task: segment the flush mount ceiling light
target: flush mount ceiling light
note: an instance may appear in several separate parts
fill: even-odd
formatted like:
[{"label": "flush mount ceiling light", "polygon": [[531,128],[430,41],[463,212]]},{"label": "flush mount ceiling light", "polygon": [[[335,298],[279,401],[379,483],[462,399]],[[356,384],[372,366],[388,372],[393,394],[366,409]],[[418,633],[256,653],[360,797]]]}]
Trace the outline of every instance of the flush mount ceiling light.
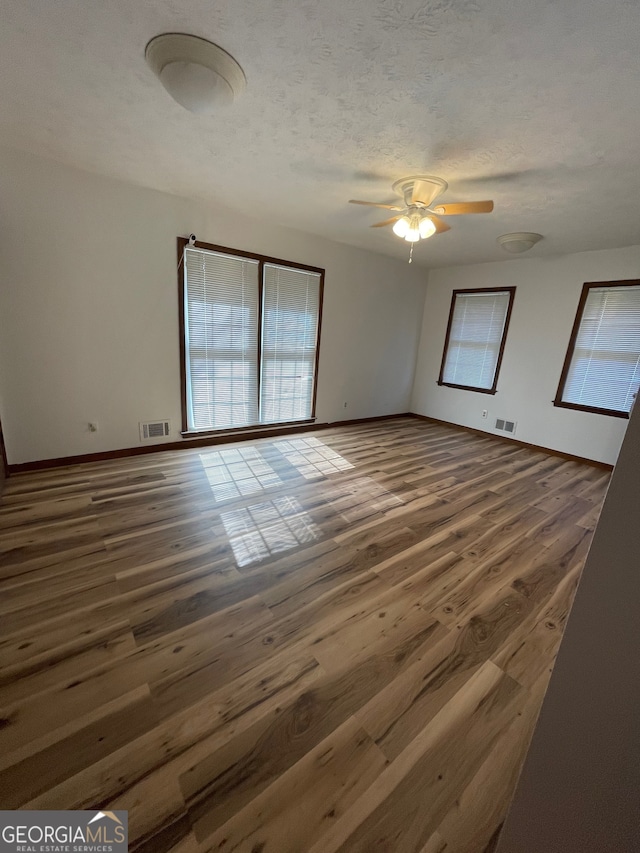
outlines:
[{"label": "flush mount ceiling light", "polygon": [[528,251],[538,242],[542,239],[542,235],[531,232],[516,232],[503,235],[497,238],[498,244],[506,251],[510,253],[522,253]]},{"label": "flush mount ceiling light", "polygon": [[243,70],[233,57],[217,45],[196,36],[178,33],[168,33],[153,38],[147,45],[145,51],[146,60],[169,94],[184,108],[195,113],[212,113],[222,106],[229,104],[246,89],[246,80]]}]

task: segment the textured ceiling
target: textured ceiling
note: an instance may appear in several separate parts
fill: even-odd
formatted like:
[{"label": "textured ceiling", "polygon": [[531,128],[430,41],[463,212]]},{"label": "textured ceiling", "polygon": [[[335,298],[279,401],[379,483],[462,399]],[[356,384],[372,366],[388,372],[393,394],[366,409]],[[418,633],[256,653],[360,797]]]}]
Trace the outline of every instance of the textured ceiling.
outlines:
[{"label": "textured ceiling", "polygon": [[[429,267],[508,258],[494,243],[497,236],[508,231],[535,230],[546,238],[529,254],[538,256],[640,243],[640,4],[633,0],[270,0],[4,0],[0,4],[0,142],[160,190],[212,200],[282,224],[405,259],[409,247],[388,229],[368,229],[386,213],[346,204],[350,197],[392,201],[391,182],[419,171],[445,177],[450,187],[441,202],[494,198],[494,214],[448,218],[453,230],[417,245],[414,260]],[[235,56],[245,70],[249,85],[243,97],[216,118],[191,115],[173,102],[145,64],[143,51],[149,38],[166,31],[189,32],[215,41]]]}]

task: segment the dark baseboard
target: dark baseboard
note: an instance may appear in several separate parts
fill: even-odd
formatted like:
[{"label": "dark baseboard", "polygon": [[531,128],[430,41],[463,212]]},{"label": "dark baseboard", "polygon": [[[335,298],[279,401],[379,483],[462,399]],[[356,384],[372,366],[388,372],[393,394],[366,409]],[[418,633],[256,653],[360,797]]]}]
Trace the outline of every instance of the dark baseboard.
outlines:
[{"label": "dark baseboard", "polygon": [[612,465],[499,435],[415,413],[406,412],[394,414],[305,425],[274,427],[237,433],[230,433],[200,438],[185,438],[178,442],[171,442],[56,458],[7,465],[7,476],[26,472],[44,470],[86,463],[105,461],[159,452],[211,446],[254,440],[327,429],[385,421],[409,417],[492,438],[542,452],[569,460],[587,464],[609,471],[614,470]]},{"label": "dark baseboard", "polygon": [[272,428],[248,431],[243,433],[225,434],[200,438],[185,438],[180,441],[161,443],[65,457],[47,459],[8,465],[8,472],[9,476],[20,473],[94,462],[105,461],[165,451],[170,451],[218,445],[303,432],[319,429],[330,425],[326,424],[311,424],[294,427]]},{"label": "dark baseboard", "polygon": [[274,427],[208,436],[200,438],[185,438],[178,442],[170,442],[78,455],[11,464],[7,465],[7,476],[23,473],[86,463],[105,461],[159,452],[211,446],[268,438],[345,426],[413,416],[409,413],[401,413],[348,420],[292,426]]},{"label": "dark baseboard", "polygon": [[549,448],[528,443],[515,438],[498,435],[490,432],[470,427],[415,413],[411,413],[409,416],[425,421],[464,431],[470,432],[485,437],[490,437],[500,441],[518,445],[525,448],[542,452],[568,460],[586,464],[608,471],[612,471],[614,466],[610,464],[571,454]]},{"label": "dark baseboard", "polygon": [[403,418],[413,417],[412,413],[406,412],[404,413],[400,413],[387,415],[373,416],[364,418],[345,420],[336,421],[324,424],[320,427],[324,429],[329,428],[339,428],[352,425],[360,425],[368,423],[398,419]]}]

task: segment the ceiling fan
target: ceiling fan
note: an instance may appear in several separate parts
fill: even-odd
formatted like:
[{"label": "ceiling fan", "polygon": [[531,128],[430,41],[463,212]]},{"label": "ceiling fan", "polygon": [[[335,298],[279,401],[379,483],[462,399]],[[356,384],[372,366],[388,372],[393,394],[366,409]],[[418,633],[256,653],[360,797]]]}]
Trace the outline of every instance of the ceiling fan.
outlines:
[{"label": "ceiling fan", "polygon": [[411,243],[448,231],[450,227],[440,216],[482,213],[490,213],[494,206],[493,201],[485,201],[454,203],[434,204],[435,200],[446,191],[448,184],[441,178],[425,175],[417,175],[401,179],[392,185],[392,190],[402,198],[402,204],[387,204],[352,199],[349,203],[378,207],[399,212],[395,217],[374,224],[370,227],[381,227],[392,225],[395,234]]}]

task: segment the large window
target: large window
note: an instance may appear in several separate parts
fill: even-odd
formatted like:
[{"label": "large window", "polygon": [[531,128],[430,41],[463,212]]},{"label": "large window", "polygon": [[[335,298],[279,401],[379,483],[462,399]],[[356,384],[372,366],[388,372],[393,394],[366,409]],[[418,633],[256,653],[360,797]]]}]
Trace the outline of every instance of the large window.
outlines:
[{"label": "large window", "polygon": [[580,301],[554,405],[627,418],[640,383],[640,280],[622,281],[584,284]]},{"label": "large window", "polygon": [[182,333],[183,432],[196,432],[237,429],[258,425],[311,420],[314,416],[315,395],[323,279],[323,270],[200,243],[192,247],[179,238],[179,272]]},{"label": "large window", "polygon": [[496,393],[497,381],[516,287],[498,289],[473,289],[453,291],[440,374],[438,384],[492,394]]}]

